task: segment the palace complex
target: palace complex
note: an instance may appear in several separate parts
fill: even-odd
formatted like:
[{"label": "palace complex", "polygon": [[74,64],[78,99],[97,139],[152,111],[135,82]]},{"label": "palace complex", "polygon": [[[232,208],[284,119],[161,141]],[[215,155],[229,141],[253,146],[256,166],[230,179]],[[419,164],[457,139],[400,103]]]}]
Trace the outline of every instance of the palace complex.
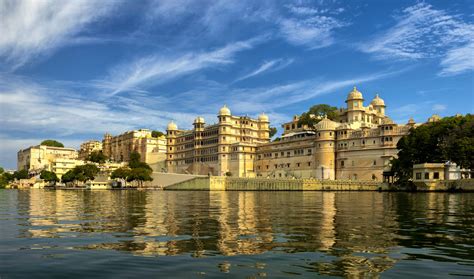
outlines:
[{"label": "palace complex", "polygon": [[193,130],[179,130],[173,122],[168,125],[167,134],[168,139],[167,158],[168,172],[214,175],[229,175],[241,177],[299,178],[370,180],[382,180],[382,172],[389,169],[388,163],[397,153],[396,145],[399,139],[408,133],[415,124],[413,120],[404,125],[395,124],[385,113],[385,103],[377,94],[367,107],[361,92],[354,88],[348,95],[345,108],[338,109],[338,122],[324,118],[313,128],[297,124],[300,117],[296,116],[291,121],[282,125],[284,131],[280,140],[269,142],[269,121],[267,116],[263,114],[257,119],[239,116],[232,116],[229,109],[225,106],[219,111],[217,124],[206,125],[201,117],[195,119]]},{"label": "palace complex", "polygon": [[[299,115],[294,116],[292,120],[282,125],[283,130],[282,137],[270,142],[270,123],[267,115],[261,114],[255,119],[248,116],[234,116],[226,105],[217,114],[217,123],[208,125],[202,117],[197,117],[194,121],[192,129],[187,130],[179,129],[174,122],[169,122],[165,135],[145,129],[129,131],[117,136],[105,134],[102,142],[95,140],[84,142],[81,146],[79,153],[75,149],[44,146],[34,146],[18,152],[18,169],[26,169],[32,171],[43,169],[57,171],[59,175],[83,162],[93,151],[102,151],[110,160],[109,164],[129,162],[131,152],[139,152],[142,161],[148,163],[155,172],[242,177],[338,179],[365,180],[382,180],[383,172],[390,169],[389,162],[397,153],[396,145],[400,138],[408,133],[411,128],[417,125],[412,119],[406,124],[395,124],[385,113],[386,104],[377,94],[368,105],[364,105],[363,95],[355,87],[347,96],[345,107],[338,109],[337,116],[333,121],[324,116],[312,116],[320,120],[313,128],[299,124]],[[434,115],[428,121],[436,121],[440,118]]]},{"label": "palace complex", "polygon": [[164,135],[155,137],[152,136],[152,131],[147,129],[141,129],[139,130],[128,131],[120,135],[114,136],[105,133],[102,143],[102,151],[105,156],[116,162],[128,162],[130,158],[130,154],[133,152],[139,152],[142,161],[150,165],[154,171],[164,171],[166,154],[166,138]]},{"label": "palace complex", "polygon": [[102,151],[102,142],[101,142],[97,140],[91,140],[85,142],[80,145],[79,155],[79,159],[84,160],[93,152],[100,151]]},{"label": "palace complex", "polygon": [[255,177],[255,156],[258,146],[270,142],[269,131],[270,133],[268,116],[261,114],[257,119],[253,119],[247,116],[232,116],[230,109],[225,106],[220,109],[218,116],[218,123],[210,125],[206,125],[203,117],[197,117],[193,124],[194,128],[191,130],[179,130],[177,126],[174,122],[169,123],[167,130],[167,166],[168,172],[177,173],[182,173],[214,175],[231,175],[241,177]]}]

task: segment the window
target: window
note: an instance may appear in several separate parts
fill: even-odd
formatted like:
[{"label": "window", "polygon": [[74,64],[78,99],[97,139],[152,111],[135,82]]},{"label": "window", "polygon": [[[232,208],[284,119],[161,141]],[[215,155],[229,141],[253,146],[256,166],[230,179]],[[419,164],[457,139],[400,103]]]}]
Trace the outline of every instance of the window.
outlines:
[{"label": "window", "polygon": [[421,172],[417,172],[416,175],[416,180],[421,180]]},{"label": "window", "polygon": [[439,179],[439,172],[434,172],[433,177],[433,179]]},{"label": "window", "polygon": [[429,173],[428,172],[424,174],[424,179],[429,179]]},{"label": "window", "polygon": [[344,161],[341,161],[341,167],[344,167]]},{"label": "window", "polygon": [[308,166],[311,166],[311,162],[308,162]]},{"label": "window", "polygon": [[376,160],[373,161],[373,162],[374,167],[375,166],[377,165]]}]

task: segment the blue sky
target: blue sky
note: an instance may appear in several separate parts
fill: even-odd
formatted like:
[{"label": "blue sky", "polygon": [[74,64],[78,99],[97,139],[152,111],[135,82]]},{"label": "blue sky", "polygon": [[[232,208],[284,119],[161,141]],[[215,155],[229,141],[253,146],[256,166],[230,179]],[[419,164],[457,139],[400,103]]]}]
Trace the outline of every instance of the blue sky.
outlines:
[{"label": "blue sky", "polygon": [[272,125],[277,126],[314,104],[325,103],[341,107],[352,86],[357,86],[369,103],[377,92],[387,103],[387,114],[397,122],[405,123],[411,116],[420,123],[435,112],[443,116],[474,112],[474,1],[276,1],[216,0],[108,1],[82,0],[70,1],[0,0],[0,166],[15,168],[17,151],[48,138],[60,140],[68,146],[77,148],[82,141],[101,138],[105,132],[118,134],[131,129],[144,128],[163,130],[171,119],[181,128],[190,128],[193,119],[198,115],[204,116],[208,123],[215,123],[217,110],[226,103],[234,114],[256,116],[263,111],[269,115]]}]

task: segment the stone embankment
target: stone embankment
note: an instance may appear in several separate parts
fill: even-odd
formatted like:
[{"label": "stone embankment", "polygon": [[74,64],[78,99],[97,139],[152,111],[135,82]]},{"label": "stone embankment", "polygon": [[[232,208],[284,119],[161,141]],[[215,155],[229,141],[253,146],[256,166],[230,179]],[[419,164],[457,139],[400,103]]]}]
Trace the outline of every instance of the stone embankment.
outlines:
[{"label": "stone embankment", "polygon": [[255,178],[212,177],[198,177],[171,185],[163,188],[166,190],[182,190],[233,191],[321,191],[373,191],[388,190],[388,186],[379,182],[373,181],[328,180],[302,179],[277,179]]}]

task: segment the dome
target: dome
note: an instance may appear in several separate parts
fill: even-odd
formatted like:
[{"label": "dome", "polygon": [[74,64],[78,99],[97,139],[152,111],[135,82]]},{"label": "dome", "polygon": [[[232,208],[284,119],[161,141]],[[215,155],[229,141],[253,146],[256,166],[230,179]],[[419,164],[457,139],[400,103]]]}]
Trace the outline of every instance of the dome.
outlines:
[{"label": "dome", "polygon": [[435,114],[433,114],[429,119],[428,117],[428,122],[436,122],[442,119],[441,118],[439,115]]},{"label": "dome", "polygon": [[382,121],[382,125],[395,124],[393,120],[388,117],[385,117]]},{"label": "dome", "polygon": [[377,93],[374,98],[371,102],[371,105],[376,106],[385,106],[384,100],[382,98],[381,99]]},{"label": "dome", "polygon": [[202,117],[197,117],[194,121],[195,125],[197,123],[205,123],[204,118]]},{"label": "dome", "polygon": [[354,86],[353,90],[349,93],[347,97],[347,101],[352,100],[363,100],[363,97],[361,92],[357,90],[358,89]]},{"label": "dome", "polygon": [[407,124],[409,125],[413,125],[416,124],[413,118],[411,116]]},{"label": "dome", "polygon": [[269,120],[268,116],[264,113],[263,113],[259,115],[258,120],[262,122],[269,122]]},{"label": "dome", "polygon": [[315,127],[318,130],[335,130],[339,125],[338,123],[331,120],[326,117],[325,118],[316,124]]},{"label": "dome", "polygon": [[231,112],[229,108],[225,105],[219,110],[219,115],[224,115],[226,116],[231,115]]},{"label": "dome", "polygon": [[177,130],[177,125],[172,121],[168,124],[167,129],[168,130]]}]

